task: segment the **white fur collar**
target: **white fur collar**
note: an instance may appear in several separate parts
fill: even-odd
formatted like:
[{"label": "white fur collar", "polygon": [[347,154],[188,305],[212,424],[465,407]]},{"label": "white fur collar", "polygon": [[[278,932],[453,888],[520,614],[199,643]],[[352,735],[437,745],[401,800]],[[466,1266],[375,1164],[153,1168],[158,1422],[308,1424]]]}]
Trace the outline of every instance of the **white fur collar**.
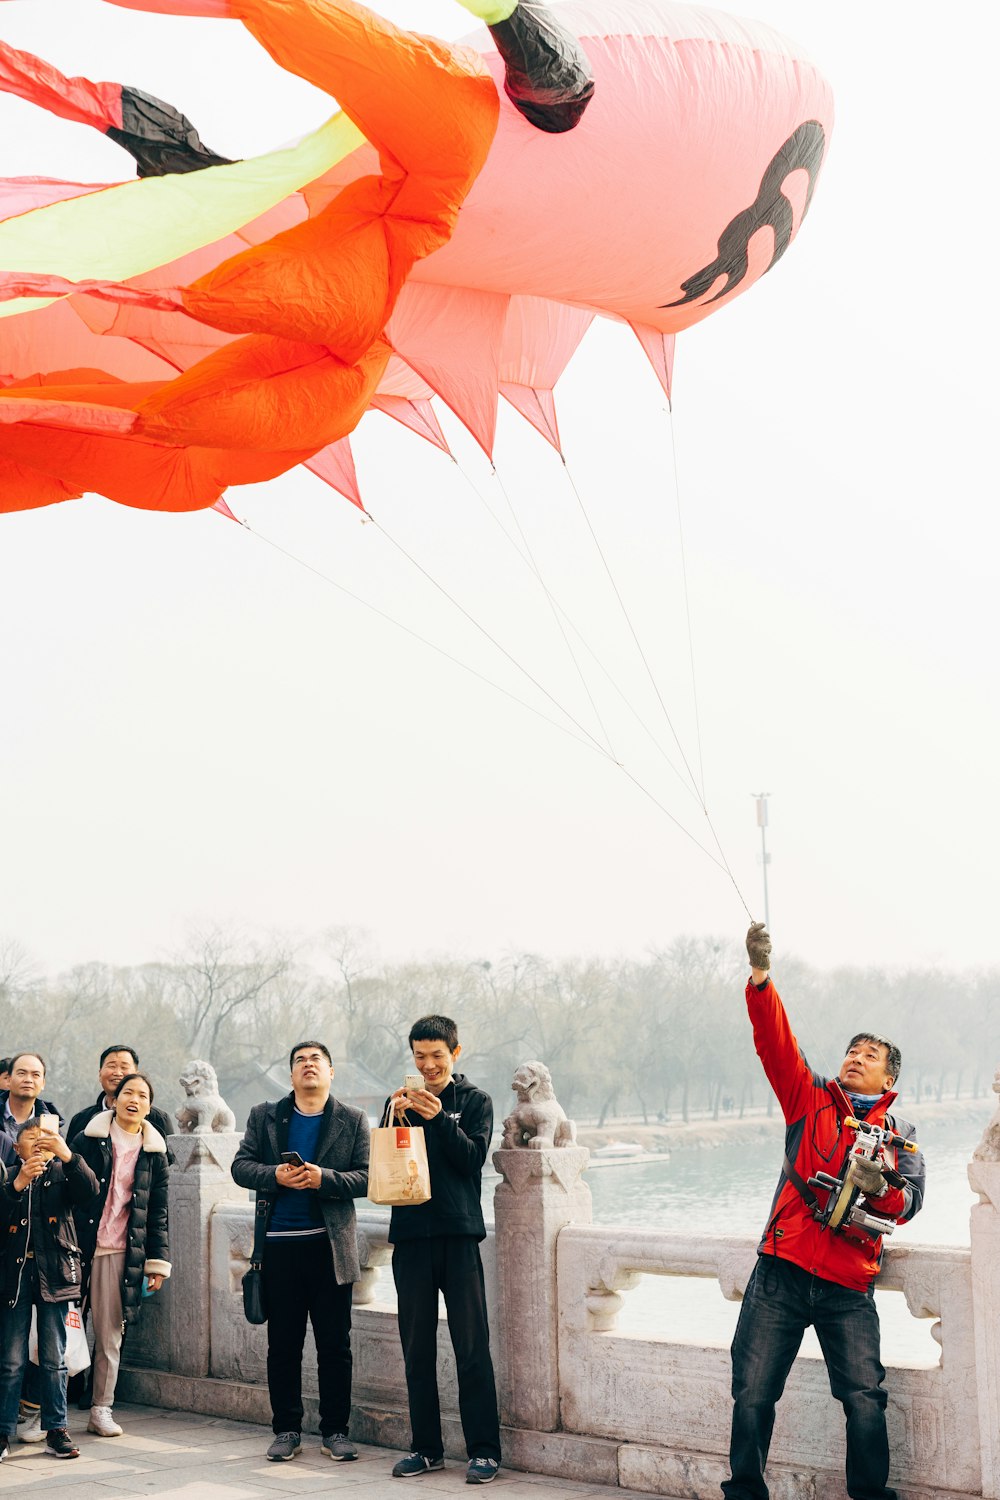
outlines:
[{"label": "white fur collar", "polygon": [[[103,1110],[94,1115],[85,1128],[84,1135],[96,1139],[110,1139],[113,1111]],[[166,1146],[162,1136],[147,1118],[142,1125],[142,1151],[153,1153],[166,1153]]]}]

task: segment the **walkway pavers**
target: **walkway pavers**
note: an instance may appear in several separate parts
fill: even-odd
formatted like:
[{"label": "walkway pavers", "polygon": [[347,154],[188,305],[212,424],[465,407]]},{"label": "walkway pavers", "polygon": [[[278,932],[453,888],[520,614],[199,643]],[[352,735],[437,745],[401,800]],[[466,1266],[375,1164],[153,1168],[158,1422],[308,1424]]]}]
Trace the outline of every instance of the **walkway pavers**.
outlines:
[{"label": "walkway pavers", "polygon": [[[358,1495],[359,1500],[416,1500],[412,1491],[430,1491],[429,1500],[459,1500],[474,1493],[464,1482],[464,1464],[449,1461],[445,1469],[411,1480],[392,1480],[389,1471],[400,1454],[361,1444],[357,1462],[335,1462],[321,1455],[319,1435],[304,1434],[302,1449],[292,1462],[268,1463],[263,1456],[272,1436],[269,1429],[203,1416],[139,1406],[115,1405],[115,1415],[125,1429],[124,1436],[107,1440],[86,1434],[86,1413],[71,1411],[69,1427],[81,1450],[78,1460],[58,1460],[44,1453],[44,1445],[13,1443],[11,1458],[0,1467],[0,1489],[28,1500],[50,1495],[67,1500],[108,1500],[112,1497],[150,1496],[157,1500],[276,1500],[304,1494]],[[573,1500],[579,1497],[631,1500],[628,1492],[501,1469],[493,1489],[506,1500]]]}]

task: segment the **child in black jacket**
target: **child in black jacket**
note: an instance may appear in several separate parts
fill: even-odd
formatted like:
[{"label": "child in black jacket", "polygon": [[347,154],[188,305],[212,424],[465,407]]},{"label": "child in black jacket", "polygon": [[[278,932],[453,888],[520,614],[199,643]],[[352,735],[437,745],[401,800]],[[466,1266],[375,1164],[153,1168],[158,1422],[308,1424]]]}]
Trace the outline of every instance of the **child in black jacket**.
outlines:
[{"label": "child in black jacket", "polygon": [[439,1291],[444,1295],[456,1362],[460,1412],[468,1455],[467,1483],[489,1483],[498,1473],[501,1456],[495,1382],[490,1350],[484,1279],[479,1247],[486,1234],[481,1205],[481,1175],[494,1127],[491,1097],[453,1070],[461,1051],[455,1023],[445,1016],[427,1016],[413,1024],[408,1039],[425,1087],[415,1090],[400,1089],[392,1097],[394,1112],[417,1117],[425,1132],[432,1196],[426,1203],[392,1208],[389,1239],[394,1248],[392,1266],[398,1297],[398,1322],[404,1355],[412,1433],[412,1452],[393,1467],[394,1477],[413,1477],[443,1467],[443,1444],[436,1376],[436,1343]]},{"label": "child in black jacket", "polygon": [[4,1253],[0,1265],[0,1310],[3,1316],[3,1346],[0,1352],[0,1462],[7,1456],[16,1425],[22,1382],[26,1365],[32,1308],[37,1308],[39,1379],[42,1424],[47,1431],[46,1453],[59,1458],[74,1458],[79,1454],[66,1429],[66,1304],[81,1297],[81,1260],[71,1208],[97,1195],[99,1185],[93,1172],[56,1131],[42,1128],[38,1117],[32,1116],[20,1126],[15,1145],[19,1165],[0,1190],[0,1225]]}]

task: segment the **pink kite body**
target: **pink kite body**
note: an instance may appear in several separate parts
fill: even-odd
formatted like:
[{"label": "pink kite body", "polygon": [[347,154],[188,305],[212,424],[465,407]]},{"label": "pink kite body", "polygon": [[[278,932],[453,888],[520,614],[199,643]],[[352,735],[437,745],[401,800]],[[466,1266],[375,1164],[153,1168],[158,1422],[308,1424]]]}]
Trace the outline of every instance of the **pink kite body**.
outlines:
[{"label": "pink kite body", "polygon": [[[500,393],[558,447],[553,387],[596,314],[630,324],[669,395],[674,336],[745,291],[780,258],[803,222],[834,123],[832,93],[818,69],[784,38],[763,25],[662,0],[570,1],[553,8],[561,24],[580,41],[594,76],[593,98],[575,128],[556,135],[534,128],[503,95],[504,64],[486,30],[462,44],[480,53],[500,95],[499,121],[492,144],[445,241],[412,264],[384,327],[391,352],[367,405],[387,412],[440,446],[445,446],[429,398],[440,395],[491,452]],[[68,280],[45,265],[0,265],[0,297],[57,298],[0,320],[0,382],[59,388],[59,399],[46,420],[55,428],[68,420],[66,389],[79,384],[83,408],[101,380],[169,383],[230,342],[234,334],[200,315],[186,290],[240,253],[323,213],[352,185],[380,170],[377,152],[365,143],[266,214],[168,264],[120,282],[100,277]],[[347,436],[308,457],[300,452],[245,465],[250,479],[302,462],[359,502]],[[92,188],[36,180],[0,183],[0,217],[31,215]],[[123,402],[111,401],[107,414],[81,412],[75,420],[129,441]],[[0,393],[0,458],[24,462],[16,441],[18,416]],[[212,0],[131,0],[137,8],[213,15]],[[223,167],[208,166],[194,176],[208,180]],[[312,338],[323,339],[321,309]]]}]

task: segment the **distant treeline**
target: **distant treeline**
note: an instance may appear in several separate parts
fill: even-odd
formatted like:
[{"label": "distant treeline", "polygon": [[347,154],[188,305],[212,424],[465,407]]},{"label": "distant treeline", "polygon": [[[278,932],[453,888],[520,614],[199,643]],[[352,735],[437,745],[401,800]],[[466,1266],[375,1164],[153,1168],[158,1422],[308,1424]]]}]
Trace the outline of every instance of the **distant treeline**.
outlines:
[{"label": "distant treeline", "polygon": [[[452,957],[388,964],[366,953],[364,935],[339,932],[307,950],[215,929],[194,935],[185,951],[168,960],[120,969],[94,961],[50,979],[33,972],[15,943],[0,944],[0,1053],[35,1047],[48,1059],[49,1098],[75,1106],[95,1090],[98,1052],[110,1042],[134,1043],[159,1086],[165,1107],[174,1108],[180,1094],[175,1082],[188,1059],[203,1056],[216,1065],[223,1094],[257,1076],[258,1063],[286,1071],[288,1046],[303,1037],[326,1039],[337,1057],[358,1059],[390,1085],[402,1081],[409,1025],[416,1017],[436,1010],[456,1018],[463,1046],[462,1068],[493,1094],[500,1119],[511,1101],[510,1077],[520,1061],[538,1057],[550,1066],[560,1101],[572,1116],[602,1120],[615,1113],[686,1120],[692,1110],[737,1114],[770,1098],[755,1052],[742,996],[748,969],[741,943],[685,935],[641,958],[550,959],[538,954],[507,954],[488,961]],[[907,1099],[988,1093],[1000,1055],[1000,969],[955,972],[942,969],[815,968],[791,957],[776,964],[775,976],[803,1050],[815,1068],[835,1072],[852,1032],[866,1029],[891,1035],[903,1051],[900,1091]]]}]

